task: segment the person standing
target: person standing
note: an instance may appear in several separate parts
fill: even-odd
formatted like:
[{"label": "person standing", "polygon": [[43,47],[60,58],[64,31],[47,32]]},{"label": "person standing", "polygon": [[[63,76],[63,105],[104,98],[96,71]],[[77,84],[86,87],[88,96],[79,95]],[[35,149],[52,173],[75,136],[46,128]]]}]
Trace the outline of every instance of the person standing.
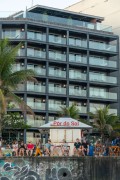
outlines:
[{"label": "person standing", "polygon": [[42,153],[40,149],[41,147],[41,143],[39,142],[41,141],[37,142],[36,143],[35,156],[39,156],[38,155],[42,156]]}]

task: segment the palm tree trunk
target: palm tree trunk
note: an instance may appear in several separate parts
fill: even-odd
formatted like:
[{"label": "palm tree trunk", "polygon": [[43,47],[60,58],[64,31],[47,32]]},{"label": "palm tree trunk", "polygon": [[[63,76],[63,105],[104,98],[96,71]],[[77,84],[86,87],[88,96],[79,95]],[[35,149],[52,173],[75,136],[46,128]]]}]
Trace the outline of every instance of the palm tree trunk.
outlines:
[{"label": "palm tree trunk", "polygon": [[0,140],[2,137],[2,116],[0,112]]},{"label": "palm tree trunk", "polygon": [[104,134],[102,129],[101,131],[101,136],[102,144],[104,141]]}]

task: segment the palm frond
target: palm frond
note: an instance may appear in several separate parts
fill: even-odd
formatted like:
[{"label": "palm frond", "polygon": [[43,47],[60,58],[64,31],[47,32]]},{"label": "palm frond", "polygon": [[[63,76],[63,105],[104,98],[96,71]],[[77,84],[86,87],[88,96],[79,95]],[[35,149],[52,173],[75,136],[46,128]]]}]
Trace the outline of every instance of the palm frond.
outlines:
[{"label": "palm frond", "polygon": [[19,83],[20,84],[22,82],[26,82],[28,79],[28,81],[32,81],[37,82],[36,78],[34,78],[35,74],[33,70],[29,69],[27,70],[23,70],[17,71],[11,74],[7,80],[5,81],[5,85],[6,84],[13,88],[14,89],[16,89]]},{"label": "palm frond", "polygon": [[18,103],[18,105],[24,114],[24,112],[32,113],[30,114],[34,115],[34,113],[32,109],[23,101],[25,100],[23,100],[18,96],[16,95],[12,92],[8,92],[7,96],[10,98],[8,99],[16,103],[17,105]]}]

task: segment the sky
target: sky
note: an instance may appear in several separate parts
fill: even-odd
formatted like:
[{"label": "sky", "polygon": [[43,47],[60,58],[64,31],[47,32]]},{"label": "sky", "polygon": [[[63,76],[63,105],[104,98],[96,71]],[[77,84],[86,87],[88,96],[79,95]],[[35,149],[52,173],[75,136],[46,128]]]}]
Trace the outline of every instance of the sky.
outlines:
[{"label": "sky", "polygon": [[29,8],[33,5],[37,5],[37,4],[45,6],[48,6],[56,8],[63,9],[68,6],[70,6],[70,5],[80,1],[81,0],[0,0],[0,17],[2,17],[9,16],[9,15],[21,10],[25,10],[27,6],[27,8]]}]

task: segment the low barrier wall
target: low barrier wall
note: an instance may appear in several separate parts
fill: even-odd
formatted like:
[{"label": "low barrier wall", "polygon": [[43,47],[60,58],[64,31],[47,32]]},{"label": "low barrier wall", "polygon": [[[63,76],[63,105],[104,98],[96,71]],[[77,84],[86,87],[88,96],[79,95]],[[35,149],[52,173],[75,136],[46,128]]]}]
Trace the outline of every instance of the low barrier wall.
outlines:
[{"label": "low barrier wall", "polygon": [[10,158],[4,158],[0,159],[0,180],[120,180],[120,158],[118,157],[79,157],[81,158],[74,157],[76,158],[70,157],[43,157],[17,158],[14,157]]}]

